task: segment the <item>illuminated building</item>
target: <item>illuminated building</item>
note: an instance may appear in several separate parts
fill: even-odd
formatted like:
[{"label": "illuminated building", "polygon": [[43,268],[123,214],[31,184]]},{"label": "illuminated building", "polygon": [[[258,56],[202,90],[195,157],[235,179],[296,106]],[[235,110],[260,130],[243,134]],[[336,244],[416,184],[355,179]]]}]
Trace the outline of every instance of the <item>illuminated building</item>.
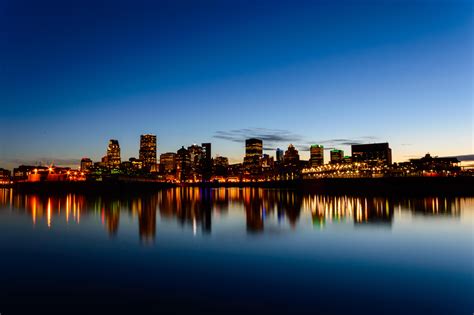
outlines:
[{"label": "illuminated building", "polygon": [[244,167],[246,171],[253,175],[261,173],[261,160],[263,152],[263,141],[260,139],[253,138],[245,140],[245,148]]},{"label": "illuminated building", "polygon": [[428,152],[424,157],[417,159],[410,159],[410,163],[413,165],[415,170],[419,172],[424,172],[423,176],[424,175],[428,176],[437,173],[442,173],[448,171],[452,173],[456,173],[460,171],[461,168],[459,166],[460,161],[454,157],[432,157]]},{"label": "illuminated building", "polygon": [[317,145],[312,145],[310,148],[310,166],[312,167],[316,167],[324,164],[324,147],[321,145],[319,145],[315,144]]},{"label": "illuminated building", "polygon": [[285,151],[283,160],[285,165],[288,166],[298,166],[299,164],[300,159],[299,154],[295,147],[291,144],[288,147],[287,151]]},{"label": "illuminated building", "polygon": [[190,155],[187,149],[186,150],[183,145],[183,147],[177,151],[176,160],[178,175],[179,180],[183,181],[187,180],[191,170],[191,162]]},{"label": "illuminated building", "polygon": [[344,159],[344,151],[342,150],[334,149],[330,151],[330,162],[331,164],[335,164],[342,163]]},{"label": "illuminated building", "polygon": [[202,147],[196,144],[194,144],[188,147],[188,151],[190,155],[191,164],[191,168],[194,175],[198,173],[200,169],[201,161],[203,158],[204,152]]},{"label": "illuminated building", "polygon": [[85,157],[86,158],[82,158],[80,164],[80,169],[82,172],[86,172],[90,170],[90,169],[93,165],[93,161],[89,158]]},{"label": "illuminated building", "polygon": [[165,173],[174,173],[176,170],[176,153],[171,152],[165,153],[164,153],[160,155],[160,165],[163,169],[164,174]]},{"label": "illuminated building", "polygon": [[261,139],[251,138],[252,139],[247,139],[245,143],[246,147],[245,146],[246,152],[245,156],[248,157],[256,157],[261,158],[261,157],[263,153],[263,142]]},{"label": "illuminated building", "polygon": [[119,168],[121,164],[120,148],[118,140],[111,139],[109,142],[107,150],[107,164],[109,168]]},{"label": "illuminated building", "polygon": [[201,165],[202,171],[202,181],[208,181],[211,179],[212,173],[212,162],[211,147],[211,143],[202,143],[202,147],[203,149]]},{"label": "illuminated building", "polygon": [[351,156],[344,156],[343,158],[343,162],[346,163],[351,163],[352,161],[352,160]]},{"label": "illuminated building", "polygon": [[6,184],[10,182],[11,178],[11,171],[1,168],[0,169],[0,184]]},{"label": "illuminated building", "polygon": [[133,157],[132,156],[129,160],[130,164],[131,162],[131,167],[136,170],[139,170],[143,168],[144,167],[144,163],[141,159],[137,159]]},{"label": "illuminated building", "polygon": [[274,160],[272,156],[271,158],[268,154],[264,154],[262,158],[262,169],[265,170],[269,170],[273,168],[274,166]]},{"label": "illuminated building", "polygon": [[282,162],[283,160],[284,151],[279,148],[277,148],[276,151],[276,162]]},{"label": "illuminated building", "polygon": [[379,164],[392,165],[392,153],[388,143],[375,143],[373,144],[362,144],[352,145],[352,162],[365,162],[371,164]]},{"label": "illuminated building", "polygon": [[143,166],[149,168],[157,163],[157,139],[156,135],[146,134],[140,136],[140,140],[139,159],[143,162]]},{"label": "illuminated building", "polygon": [[16,181],[24,181],[28,180],[28,176],[33,173],[38,173],[43,171],[48,170],[48,167],[42,166],[33,166],[21,165],[18,167],[13,169],[13,180]]}]

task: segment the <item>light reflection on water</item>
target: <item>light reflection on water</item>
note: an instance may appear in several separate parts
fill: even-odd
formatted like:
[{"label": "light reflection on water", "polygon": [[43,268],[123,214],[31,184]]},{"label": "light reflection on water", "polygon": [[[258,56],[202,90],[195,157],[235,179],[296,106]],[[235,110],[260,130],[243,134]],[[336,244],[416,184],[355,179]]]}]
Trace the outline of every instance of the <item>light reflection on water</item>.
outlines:
[{"label": "light reflection on water", "polygon": [[[0,190],[0,246],[4,255],[0,261],[0,269],[13,272],[0,274],[0,282],[10,284],[0,288],[0,296],[9,297],[15,309],[24,304],[22,297],[42,289],[52,295],[71,290],[85,294],[91,284],[100,291],[92,290],[82,302],[112,308],[116,313],[118,306],[96,298],[105,292],[107,299],[114,302],[121,293],[124,306],[135,305],[139,299],[147,307],[159,302],[161,310],[206,313],[216,311],[229,313],[228,304],[238,313],[260,310],[264,313],[313,314],[313,300],[324,313],[408,313],[457,314],[470,309],[473,303],[470,297],[474,293],[473,256],[474,198],[450,197],[366,197],[305,194],[287,190],[247,188],[210,189],[190,188],[175,188],[154,193],[110,196],[88,196],[77,194],[53,195],[19,194],[7,189]],[[168,290],[170,286],[193,287],[191,291],[181,292],[179,298],[200,300],[192,308],[175,301],[176,293]],[[285,299],[302,299],[308,302],[288,307]],[[149,288],[137,296],[135,289],[126,290],[130,286]],[[358,305],[368,295],[373,297],[369,304]],[[338,296],[345,296],[348,304],[340,304]],[[23,265],[35,260],[37,269]],[[203,278],[203,282],[189,283],[189,279]],[[71,268],[78,274],[72,277]],[[40,299],[34,303],[47,303]]]},{"label": "light reflection on water", "polygon": [[273,222],[296,229],[299,223],[311,221],[314,226],[322,228],[329,224],[344,222],[351,222],[355,225],[364,224],[382,224],[390,227],[394,220],[394,211],[432,216],[451,217],[460,217],[463,209],[474,209],[474,200],[470,198],[440,197],[430,197],[408,198],[334,196],[311,194],[301,194],[286,190],[272,190],[253,188],[228,188],[212,189],[190,188],[175,188],[155,193],[131,196],[87,196],[75,194],[55,195],[18,194],[6,189],[0,191],[0,207],[12,209],[13,213],[27,213],[31,218],[32,225],[45,222],[48,228],[53,228],[55,224],[72,223],[80,224],[81,218],[85,216],[95,218],[101,222],[111,236],[118,234],[121,217],[129,215],[138,221],[140,240],[153,240],[156,236],[157,220],[165,220],[174,219],[182,225],[191,225],[195,234],[199,226],[202,233],[212,233],[212,225],[213,217],[227,216],[228,220],[238,218],[237,212],[242,211],[246,215],[241,227],[250,233],[265,232],[265,225]]}]

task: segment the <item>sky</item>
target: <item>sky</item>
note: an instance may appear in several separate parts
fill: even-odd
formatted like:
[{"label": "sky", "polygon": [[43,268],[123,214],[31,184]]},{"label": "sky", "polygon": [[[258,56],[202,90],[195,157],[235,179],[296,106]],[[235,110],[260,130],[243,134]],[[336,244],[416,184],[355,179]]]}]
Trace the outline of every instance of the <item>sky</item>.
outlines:
[{"label": "sky", "polygon": [[212,155],[228,156],[231,162],[242,162],[245,137],[261,137],[264,141],[265,152],[273,155],[276,147],[284,149],[291,143],[298,148],[303,158],[308,158],[310,144],[323,144],[327,149],[338,148],[350,156],[350,143],[390,142],[394,162],[424,155],[453,156],[473,153],[473,58],[474,13],[472,1],[257,1],[119,1],[45,1],[0,0],[0,167],[11,168],[23,163],[29,164],[53,162],[58,165],[74,165],[85,155],[96,161],[104,156],[109,139],[119,139],[123,160],[138,156],[139,134],[150,133],[158,136],[158,154],[177,150],[195,143],[212,142]]}]

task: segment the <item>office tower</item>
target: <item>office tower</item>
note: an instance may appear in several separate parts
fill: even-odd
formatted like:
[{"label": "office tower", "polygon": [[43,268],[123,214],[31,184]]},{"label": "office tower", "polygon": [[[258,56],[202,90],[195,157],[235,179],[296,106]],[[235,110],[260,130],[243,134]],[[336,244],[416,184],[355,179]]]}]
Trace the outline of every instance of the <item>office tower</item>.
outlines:
[{"label": "office tower", "polygon": [[149,168],[157,163],[157,139],[156,135],[146,134],[140,136],[140,140],[139,159],[143,162],[143,166]]},{"label": "office tower", "polygon": [[263,141],[260,139],[251,138],[246,140],[245,143],[244,169],[249,173],[255,175],[260,174],[262,170],[261,169],[261,160],[263,152]]},{"label": "office tower", "polygon": [[170,173],[174,173],[176,169],[176,153],[170,152],[166,153],[164,153],[160,155],[160,164],[162,167],[164,172],[170,174]]},{"label": "office tower", "polygon": [[212,173],[212,162],[211,147],[211,143],[202,143],[202,147],[203,149],[201,165],[202,173],[202,181],[208,181],[211,179]]},{"label": "office tower", "polygon": [[319,145],[315,144],[310,147],[310,165],[311,167],[315,167],[320,166],[324,164],[324,147],[321,145]]},{"label": "office tower", "polygon": [[263,141],[260,139],[250,138],[252,139],[247,139],[245,143],[246,147],[246,152],[245,156],[248,157],[256,157],[261,158],[261,157],[263,153]]},{"label": "office tower", "polygon": [[191,164],[191,168],[193,173],[196,174],[199,172],[201,160],[203,159],[203,147],[196,144],[194,144],[188,147],[188,151],[190,155]]},{"label": "office tower", "polygon": [[211,152],[211,143],[202,143],[203,152],[203,156],[204,160],[206,160],[210,161],[212,157]]},{"label": "office tower", "polygon": [[299,161],[300,159],[299,154],[295,147],[291,144],[290,144],[284,154],[283,161],[286,166],[297,166],[299,165]]},{"label": "office tower", "polygon": [[342,163],[344,159],[344,151],[342,150],[334,149],[330,151],[330,162],[331,164],[335,164]]},{"label": "office tower", "polygon": [[178,178],[182,181],[183,181],[187,180],[189,175],[190,175],[191,166],[191,162],[190,155],[187,149],[185,149],[183,145],[182,148],[177,151],[176,160],[177,169],[178,173]]},{"label": "office tower", "polygon": [[119,168],[121,163],[120,150],[120,148],[118,140],[111,139],[109,142],[107,150],[107,166],[110,168]]},{"label": "office tower", "polygon": [[276,151],[276,162],[282,162],[283,160],[284,151],[279,148],[277,148]]},{"label": "office tower", "polygon": [[86,157],[84,158],[82,158],[80,164],[80,169],[82,172],[86,172],[90,170],[90,169],[93,165],[93,163],[91,159]]},{"label": "office tower", "polygon": [[392,162],[392,153],[388,143],[375,143],[373,144],[364,144],[352,145],[352,162],[363,162],[371,164],[381,164],[390,165]]}]

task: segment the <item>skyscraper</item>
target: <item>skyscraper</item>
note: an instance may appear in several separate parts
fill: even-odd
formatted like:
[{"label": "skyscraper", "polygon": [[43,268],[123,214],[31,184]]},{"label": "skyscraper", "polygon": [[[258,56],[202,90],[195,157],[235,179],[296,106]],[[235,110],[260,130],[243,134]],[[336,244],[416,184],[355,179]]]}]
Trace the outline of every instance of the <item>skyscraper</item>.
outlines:
[{"label": "skyscraper", "polygon": [[285,165],[288,166],[298,166],[300,158],[299,155],[298,151],[291,143],[288,147],[287,151],[285,151],[283,160]]},{"label": "skyscraper", "polygon": [[320,166],[324,164],[324,147],[321,145],[319,145],[315,144],[310,147],[310,165],[311,167],[315,167]]},{"label": "skyscraper", "polygon": [[211,147],[211,143],[202,143],[202,148],[203,148],[201,164],[202,172],[202,181],[208,181],[211,179],[212,173],[212,162]]},{"label": "skyscraper", "polygon": [[172,152],[167,152],[169,153],[164,153],[160,155],[160,165],[165,173],[169,174],[170,173],[174,173],[176,169],[176,153]]},{"label": "skyscraper", "polygon": [[263,142],[261,139],[251,138],[252,139],[247,139],[245,143],[246,147],[246,157],[256,157],[260,158],[262,156],[263,152]]},{"label": "skyscraper", "polygon": [[331,164],[335,164],[342,163],[344,159],[344,151],[342,150],[334,149],[330,151],[330,162]]},{"label": "skyscraper", "polygon": [[259,174],[262,171],[261,166],[261,160],[263,152],[263,141],[260,139],[253,138],[245,140],[245,148],[244,167],[246,171],[253,175]]},{"label": "skyscraper", "polygon": [[119,168],[121,163],[120,148],[118,140],[112,139],[109,142],[107,150],[107,166],[110,168]]},{"label": "skyscraper", "polygon": [[279,148],[277,148],[276,151],[276,162],[282,162],[283,160],[284,151]]},{"label": "skyscraper", "polygon": [[183,145],[182,148],[177,151],[176,159],[177,163],[178,177],[181,181],[183,181],[187,180],[190,174],[191,166],[191,162],[190,155],[187,149],[185,149]]},{"label": "skyscraper", "polygon": [[147,167],[151,167],[151,166],[156,164],[157,162],[157,140],[156,135],[146,134],[140,136],[140,140],[139,159],[143,162],[143,166]]}]

